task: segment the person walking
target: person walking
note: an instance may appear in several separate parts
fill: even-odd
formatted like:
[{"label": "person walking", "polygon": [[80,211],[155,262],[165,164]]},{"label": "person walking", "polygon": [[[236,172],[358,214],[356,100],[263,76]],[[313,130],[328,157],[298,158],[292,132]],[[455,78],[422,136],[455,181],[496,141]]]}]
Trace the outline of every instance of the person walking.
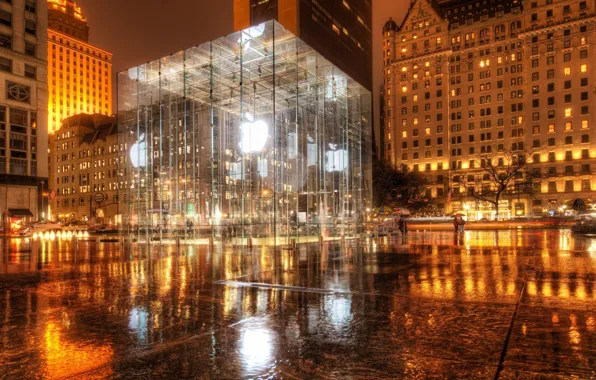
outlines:
[{"label": "person walking", "polygon": [[459,233],[463,235],[464,232],[465,220],[460,216],[458,221]]},{"label": "person walking", "polygon": [[405,244],[407,233],[407,222],[404,217],[400,217],[398,224],[398,227],[402,235],[402,240]]}]

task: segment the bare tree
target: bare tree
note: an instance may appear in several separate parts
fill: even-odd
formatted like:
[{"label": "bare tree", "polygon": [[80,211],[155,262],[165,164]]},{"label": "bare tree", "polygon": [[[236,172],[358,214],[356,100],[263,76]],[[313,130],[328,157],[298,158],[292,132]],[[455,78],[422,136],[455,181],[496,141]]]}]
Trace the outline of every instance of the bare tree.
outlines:
[{"label": "bare tree", "polygon": [[462,183],[466,189],[467,194],[480,201],[489,203],[493,205],[495,212],[495,219],[498,220],[499,202],[505,194],[515,186],[515,179],[523,177],[528,160],[535,151],[521,151],[503,150],[498,152],[478,154],[475,157],[480,161],[479,175],[474,177],[473,182],[463,178]]}]

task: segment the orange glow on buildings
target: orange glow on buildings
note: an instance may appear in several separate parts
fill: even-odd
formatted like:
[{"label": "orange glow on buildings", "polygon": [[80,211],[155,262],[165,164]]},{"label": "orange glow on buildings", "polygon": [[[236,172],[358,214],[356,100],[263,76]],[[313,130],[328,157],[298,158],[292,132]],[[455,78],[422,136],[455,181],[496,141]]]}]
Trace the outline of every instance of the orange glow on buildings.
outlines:
[{"label": "orange glow on buildings", "polygon": [[112,115],[112,54],[88,43],[88,26],[80,8],[73,2],[69,0],[49,0],[48,57],[48,85],[49,89],[48,118],[48,125],[49,133],[53,134],[60,127],[63,120],[70,116],[82,113]]}]

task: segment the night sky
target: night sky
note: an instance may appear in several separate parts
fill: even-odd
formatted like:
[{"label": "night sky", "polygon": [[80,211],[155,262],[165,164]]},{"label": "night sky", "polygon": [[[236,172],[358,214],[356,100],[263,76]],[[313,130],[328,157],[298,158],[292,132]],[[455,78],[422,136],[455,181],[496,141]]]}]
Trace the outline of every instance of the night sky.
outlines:
[{"label": "night sky", "polygon": [[[117,72],[227,34],[233,31],[233,21],[231,13],[233,0],[77,0],[89,22],[90,28],[90,42],[113,53],[113,70]],[[410,0],[373,0],[373,56],[374,96],[376,100],[383,81],[382,74],[382,27],[391,15],[400,24],[406,12]],[[379,120],[377,112],[375,120]]]}]

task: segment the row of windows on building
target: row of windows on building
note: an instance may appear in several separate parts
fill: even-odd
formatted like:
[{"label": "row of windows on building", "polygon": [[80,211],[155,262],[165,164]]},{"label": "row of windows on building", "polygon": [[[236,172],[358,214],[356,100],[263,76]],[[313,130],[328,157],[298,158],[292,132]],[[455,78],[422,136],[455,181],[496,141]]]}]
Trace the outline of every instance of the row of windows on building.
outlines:
[{"label": "row of windows on building", "polygon": [[[557,145],[557,140],[553,137],[543,141],[538,139],[532,140],[532,148],[540,148],[544,145],[548,147],[565,146],[570,146],[574,144],[586,144],[590,143],[590,134],[583,134],[574,140],[574,136],[568,135],[559,139],[559,145]],[[491,132],[478,134],[478,142],[475,135],[468,135],[469,143],[479,143],[488,142],[493,140],[493,136]],[[468,147],[468,154],[488,153],[492,153],[492,145],[484,145],[477,151],[475,146]],[[516,151],[525,150],[524,141],[511,142],[511,150]],[[455,145],[462,144],[462,136],[453,136],[451,139],[451,145]],[[451,152],[451,156],[463,156],[462,148],[453,148]],[[424,139],[424,147],[428,148],[432,146],[432,138]],[[412,148],[421,148],[420,140],[416,139],[412,141]],[[505,143],[499,143],[496,147],[497,152],[505,151]],[[436,146],[441,146],[445,143],[441,136],[436,139]],[[408,149],[408,141],[401,141],[401,149]],[[436,157],[443,157],[443,149],[437,149]],[[425,151],[425,158],[432,158],[432,151]],[[504,136],[502,132],[498,132],[497,136],[497,140],[503,140]],[[392,143],[387,143],[387,151],[392,151]],[[413,159],[419,159],[419,153],[414,151]],[[402,153],[402,159],[407,160],[407,153]],[[516,134],[519,134],[520,128]]]},{"label": "row of windows on building", "polygon": [[[499,41],[506,38],[505,25],[500,24],[492,28],[483,28],[478,31],[478,41],[480,45],[491,43],[491,30],[494,30],[494,40]],[[477,32],[471,30],[471,32],[453,35],[451,38],[451,46],[455,51],[462,47],[462,41],[464,48],[475,47]],[[442,37],[434,37],[434,43],[431,47],[431,39],[426,39],[419,44],[427,52],[432,47],[439,51],[442,44]],[[406,59],[406,54],[410,49],[415,55],[419,47],[418,41],[405,45],[401,45],[399,48],[402,54],[401,57]],[[585,35],[588,31],[588,25],[582,25],[578,27],[580,42],[581,46],[588,43]],[[517,37],[518,32],[521,28],[521,21],[512,21],[510,37]],[[390,40],[385,40],[384,44],[386,48],[384,52],[386,57],[391,57]],[[562,38],[571,37],[572,33],[572,28],[567,28],[563,30]],[[571,47],[571,39],[564,40],[563,48],[567,48]],[[546,40],[549,41],[555,38],[554,32],[546,34]],[[547,43],[547,50],[551,52],[554,47],[554,42]],[[408,41],[406,35],[401,35],[401,43]],[[424,37],[430,36],[430,28],[424,31]],[[412,33],[411,39],[415,41],[418,37],[417,33]],[[538,43],[538,36],[532,37],[532,43]],[[532,54],[538,54],[538,46],[532,49]],[[440,33],[441,27],[439,26],[435,29],[436,33]],[[517,46],[521,48],[521,41]]]},{"label": "row of windows on building", "polygon": [[[400,82],[405,82],[409,80],[415,80],[419,79],[418,71],[420,70],[419,62],[412,63],[411,79],[408,75],[408,66],[401,66]],[[460,55],[450,56],[450,62],[455,64],[450,65],[450,72],[454,74],[462,72],[461,67],[459,63],[454,63],[460,61]],[[524,72],[522,64],[514,64],[504,69],[511,74]],[[521,61],[522,57],[522,53],[514,53],[509,56],[505,56],[505,61]],[[441,57],[435,58],[435,75],[442,74]],[[492,59],[488,58],[477,61],[478,66],[481,68],[490,67]],[[474,70],[473,52],[468,53],[467,71]],[[424,77],[427,78],[431,76],[430,67],[430,61],[424,62]],[[571,62],[573,53],[568,51],[563,53],[563,63]],[[578,54],[580,59],[587,59],[589,53],[587,49],[579,49]],[[555,64],[556,60],[555,55],[546,56],[546,66]],[[479,73],[480,79],[490,78],[491,74],[490,69]],[[540,64],[539,58],[533,58],[531,62],[532,68],[538,68]],[[570,65],[562,69],[564,75],[572,75],[572,69]],[[387,69],[385,73],[389,76],[385,79],[385,84],[391,84],[391,69]],[[579,73],[587,72],[587,64],[581,64],[579,67]],[[461,82],[461,77],[455,77],[451,79],[451,84],[456,84]],[[555,73],[553,68],[547,71],[547,77],[554,78]],[[502,64],[504,60],[501,55],[495,58],[498,65]],[[501,76],[505,73],[503,68],[497,68],[497,76]],[[468,81],[474,81],[474,73],[468,73]],[[436,78],[437,86],[442,85],[442,78]],[[431,81],[425,81],[425,88],[430,87]],[[490,55],[490,49],[486,49],[486,55]],[[549,51],[553,51],[555,49],[548,47]],[[533,79],[538,74],[534,73]],[[514,83],[518,86],[522,83]],[[459,82],[456,78],[460,78]]]},{"label": "row of windows on building", "polygon": [[[508,137],[515,138],[524,137],[525,133],[525,128],[514,128],[510,130],[510,136]],[[401,131],[401,137],[405,139],[409,136],[415,137],[419,136],[419,129],[414,127],[409,134],[407,130]],[[576,131],[577,128],[574,129],[574,124],[572,121],[568,121],[563,124],[562,132],[569,132]],[[545,128],[547,133],[552,134],[559,132],[562,130],[557,131],[554,123],[550,123]],[[541,125],[534,125],[532,128],[532,134],[537,135],[541,134]],[[492,125],[489,121],[480,122],[480,129],[490,129]],[[580,125],[581,130],[585,130],[589,128],[589,120],[581,120]],[[461,143],[462,136],[452,136],[452,144]],[[455,133],[462,132],[461,124],[457,124],[460,126],[454,125],[451,131]],[[473,121],[468,124],[468,131],[472,131],[476,129],[476,125]],[[424,135],[428,136],[432,135],[432,130],[429,126],[424,129]],[[443,134],[443,129],[442,125],[436,126],[436,134]],[[504,131],[500,131],[496,133],[498,139],[504,139]],[[438,137],[436,141],[437,145],[443,145],[443,137]],[[475,142],[475,135],[468,135],[469,142]],[[392,132],[387,132],[387,138],[390,142],[393,137]],[[490,140],[490,131],[487,140]],[[482,136],[481,141],[485,140]]]},{"label": "row of windows on building", "polygon": [[[57,187],[56,192],[57,196],[72,195],[79,193],[86,193],[104,191],[108,190],[113,191],[127,189],[128,187],[128,181],[121,181],[119,182],[111,182],[107,184],[105,183],[91,185],[79,186],[78,189],[74,186],[62,187]],[[58,207],[60,207],[60,199],[56,202]],[[62,200],[62,205],[65,206],[66,200]]]},{"label": "row of windows on building", "polygon": [[[82,44],[78,44],[74,42],[71,44],[69,40],[66,40],[66,44],[63,38],[59,37],[52,33],[50,40],[55,42],[55,43],[52,43],[52,50],[56,50],[56,43],[57,42],[61,44],[66,46],[66,51],[69,52],[73,50],[70,49],[74,49],[79,51],[79,55],[81,60],[83,59],[83,53],[90,55],[94,57],[97,55],[98,63],[100,59],[102,60],[109,61],[110,57],[108,54],[97,51],[97,49],[93,48],[90,49],[89,47]],[[59,45],[59,51],[62,52],[63,51],[63,47]],[[92,57],[92,60],[95,64],[96,59]],[[89,56],[88,56],[86,61],[89,61]],[[76,52],[73,51],[73,55],[74,53],[76,56]]]},{"label": "row of windows on building", "polygon": [[[566,165],[562,167],[550,166],[543,168],[530,168],[527,173],[528,179],[533,180],[554,177],[587,176],[592,175],[592,166],[588,163],[577,165]],[[457,188],[462,181],[466,178],[467,183],[490,182],[489,174],[479,175],[470,174],[466,177],[457,175],[453,177],[454,188]],[[440,171],[445,168],[443,162],[439,162],[434,165],[430,163],[422,164],[415,164],[411,165],[410,169],[416,172],[423,170],[431,173],[435,167]],[[451,170],[458,170],[464,168],[462,160],[455,160],[451,162]],[[478,169],[482,167],[482,163],[477,162],[474,160],[469,160],[467,168]],[[439,174],[436,183],[443,183],[445,177]],[[589,183],[592,181],[588,178],[578,179],[583,183]],[[523,181],[524,173],[519,172],[518,179]],[[591,186],[582,186],[581,189],[591,189]],[[542,182],[535,181],[534,186],[539,186]],[[549,183],[556,183],[556,180],[553,180]],[[577,192],[581,188],[575,188]],[[566,182],[571,181],[577,180],[566,180]],[[563,192],[563,189],[558,190]]]},{"label": "row of windows on building", "polygon": [[[65,50],[61,47],[57,48],[56,45],[51,44],[51,48],[52,52],[53,63],[57,62],[65,62],[70,65],[71,59],[74,66],[78,65],[77,64],[77,55],[79,60],[78,63],[81,69],[86,68],[87,70],[91,69],[94,73],[96,70],[101,73],[102,65],[105,70],[109,67],[108,62],[103,62],[98,59],[92,58],[87,55],[85,56],[81,53],[77,54],[77,52],[67,49]],[[57,50],[59,53],[55,54]]]},{"label": "row of windows on building", "polygon": [[[104,171],[97,171],[93,173],[93,179],[94,181],[114,178],[119,177],[126,176],[126,169],[119,175],[117,169],[112,170]],[[59,184],[75,183],[75,176],[73,175],[71,176],[60,176],[56,178],[56,183]],[[78,174],[78,183],[82,185],[88,185],[91,181],[91,173]],[[82,163],[79,165],[82,166]]]},{"label": "row of windows on building", "polygon": [[[13,74],[13,60],[5,57],[0,56],[0,71],[7,72]],[[37,69],[35,66],[24,63],[24,76],[31,79],[37,79]]]},{"label": "row of windows on building", "polygon": [[[5,25],[13,29],[13,17],[12,13],[4,10],[0,10],[0,24]],[[24,19],[24,29],[25,33],[31,35],[36,36],[37,28],[35,21]],[[26,6],[26,10],[30,11],[35,8],[28,7]]]},{"label": "row of windows on building", "polygon": [[[11,50],[13,49],[13,38],[12,36],[0,33],[0,48]],[[35,57],[37,56],[37,45],[29,41],[25,41],[25,49],[24,53],[28,56]]]}]

